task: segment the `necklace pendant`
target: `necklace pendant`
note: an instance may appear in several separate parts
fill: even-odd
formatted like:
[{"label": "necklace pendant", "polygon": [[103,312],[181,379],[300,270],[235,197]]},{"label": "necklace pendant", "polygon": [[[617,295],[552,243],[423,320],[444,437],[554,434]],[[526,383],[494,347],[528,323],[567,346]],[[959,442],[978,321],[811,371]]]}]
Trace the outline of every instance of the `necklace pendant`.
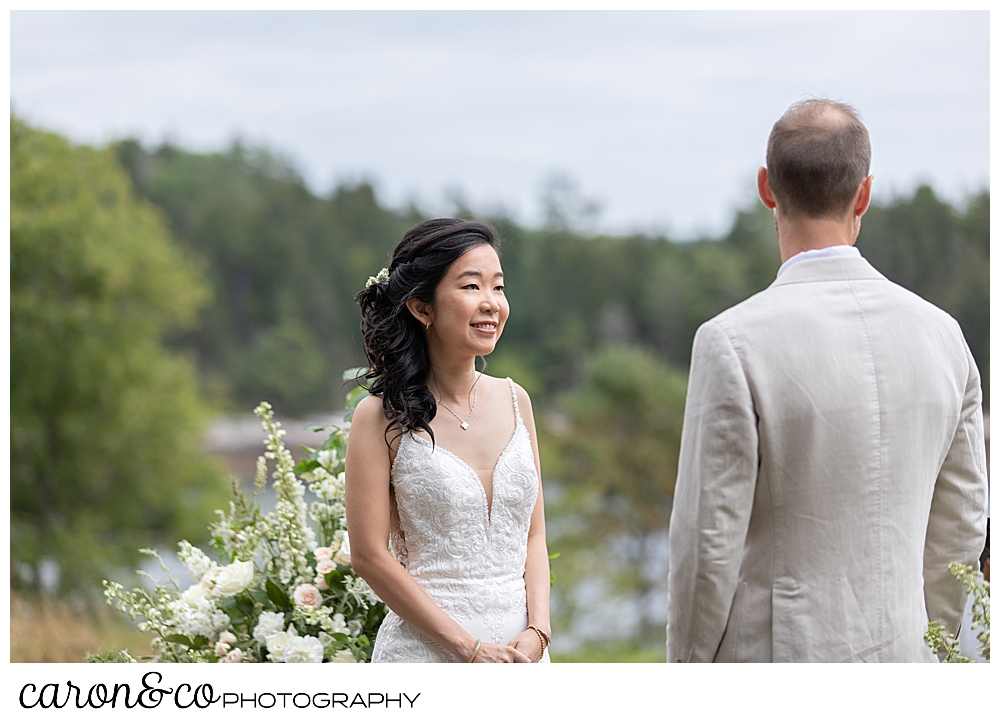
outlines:
[{"label": "necklace pendant", "polygon": [[463,430],[467,430],[469,427],[469,423],[466,421],[462,421],[460,426]]}]

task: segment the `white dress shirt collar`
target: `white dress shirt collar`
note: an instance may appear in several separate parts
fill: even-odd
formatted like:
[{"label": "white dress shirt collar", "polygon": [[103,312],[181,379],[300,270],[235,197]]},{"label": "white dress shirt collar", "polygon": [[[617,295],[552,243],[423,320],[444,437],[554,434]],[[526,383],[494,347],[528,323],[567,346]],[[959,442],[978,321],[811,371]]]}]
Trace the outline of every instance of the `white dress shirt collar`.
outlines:
[{"label": "white dress shirt collar", "polygon": [[778,268],[777,277],[779,277],[791,266],[801,261],[826,258],[847,258],[854,257],[861,258],[860,252],[855,246],[841,245],[837,245],[818,249],[812,249],[800,252],[787,260]]}]

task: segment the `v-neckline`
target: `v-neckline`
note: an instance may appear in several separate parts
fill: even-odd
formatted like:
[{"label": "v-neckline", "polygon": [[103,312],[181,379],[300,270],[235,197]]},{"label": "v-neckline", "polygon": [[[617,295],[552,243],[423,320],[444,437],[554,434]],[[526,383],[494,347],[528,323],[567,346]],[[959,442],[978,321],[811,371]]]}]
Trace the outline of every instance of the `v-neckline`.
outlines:
[{"label": "v-neckline", "polygon": [[493,504],[496,500],[496,472],[502,460],[516,439],[519,428],[524,425],[519,415],[515,421],[515,428],[510,439],[499,455],[491,473],[491,482],[493,489],[493,497],[492,501],[487,497],[485,487],[482,480],[473,468],[463,459],[440,444],[432,443],[418,434],[412,433],[408,436],[414,439],[418,440],[426,445],[431,446],[432,450],[439,449],[462,465],[472,474],[483,497],[483,503],[486,510],[486,520],[488,526],[492,526],[492,520]]}]

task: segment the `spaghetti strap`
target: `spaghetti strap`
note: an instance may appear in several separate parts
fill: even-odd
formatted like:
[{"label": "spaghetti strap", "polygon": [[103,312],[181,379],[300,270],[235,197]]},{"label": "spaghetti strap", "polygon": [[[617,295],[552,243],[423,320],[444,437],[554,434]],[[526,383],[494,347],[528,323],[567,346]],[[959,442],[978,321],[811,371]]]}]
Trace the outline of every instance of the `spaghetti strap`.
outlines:
[{"label": "spaghetti strap", "polygon": [[515,384],[511,378],[507,376],[507,380],[510,385],[513,403],[513,407],[515,412],[516,422],[521,422],[522,421],[520,413]]}]

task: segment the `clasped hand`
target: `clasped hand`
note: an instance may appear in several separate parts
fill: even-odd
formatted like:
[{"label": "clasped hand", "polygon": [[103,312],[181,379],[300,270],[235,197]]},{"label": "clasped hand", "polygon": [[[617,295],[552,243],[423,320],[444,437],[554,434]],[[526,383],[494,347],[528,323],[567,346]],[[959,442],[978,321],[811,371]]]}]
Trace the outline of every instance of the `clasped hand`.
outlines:
[{"label": "clasped hand", "polygon": [[474,662],[479,663],[532,663],[537,662],[541,659],[543,651],[537,635],[530,629],[521,633],[511,640],[508,645],[500,645],[483,642]]}]

